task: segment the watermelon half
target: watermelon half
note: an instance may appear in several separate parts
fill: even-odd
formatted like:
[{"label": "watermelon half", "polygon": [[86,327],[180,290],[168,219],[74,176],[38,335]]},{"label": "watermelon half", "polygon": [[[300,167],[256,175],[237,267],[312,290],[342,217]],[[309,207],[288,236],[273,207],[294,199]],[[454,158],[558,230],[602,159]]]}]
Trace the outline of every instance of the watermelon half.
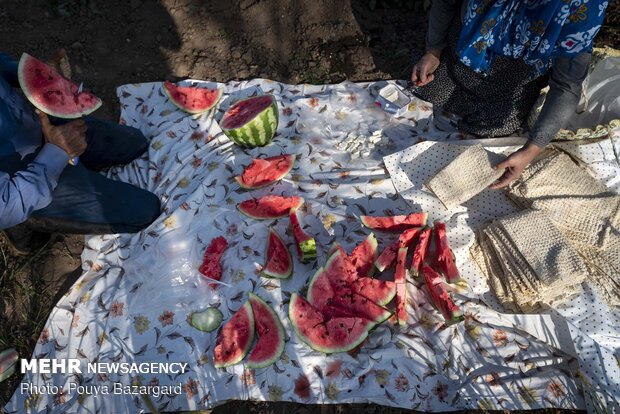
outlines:
[{"label": "watermelon half", "polygon": [[28,100],[37,108],[43,112],[54,117],[70,119],[82,117],[95,111],[102,105],[102,101],[94,95],[84,91],[80,92],[78,85],[60,75],[54,68],[24,52],[20,59],[18,67],[18,79],[21,88]]},{"label": "watermelon half", "polygon": [[[205,251],[202,263],[199,269],[200,273],[208,278],[220,281],[222,276],[221,258],[228,246],[227,240],[224,237],[220,236],[213,239]],[[211,284],[211,288],[217,286],[216,284]]]},{"label": "watermelon half", "polygon": [[447,325],[450,325],[464,320],[464,315],[460,309],[453,301],[449,293],[444,285],[442,276],[428,266],[424,266],[422,272],[423,273],[426,286],[426,290],[430,297],[434,305],[440,312],[443,316]]},{"label": "watermelon half", "polygon": [[289,309],[289,318],[297,336],[311,348],[324,353],[330,353],[345,352],[353,349],[363,342],[368,337],[368,331],[374,324],[366,319],[355,317],[336,317],[328,319],[297,293],[293,293],[290,298]]},{"label": "watermelon half", "polygon": [[243,201],[237,207],[239,211],[250,218],[259,219],[276,219],[289,215],[291,209],[300,207],[304,202],[303,198],[296,196],[289,197],[273,195],[269,195],[256,199],[258,198],[254,198]]},{"label": "watermelon half", "polygon": [[380,231],[391,232],[400,232],[415,227],[422,227],[426,225],[428,218],[428,213],[413,213],[408,215],[388,216],[381,217],[369,216],[361,216],[360,219],[363,225],[371,229]]},{"label": "watermelon half", "polygon": [[348,257],[350,261],[355,268],[359,276],[371,276],[374,272],[374,263],[377,258],[378,250],[378,243],[375,236],[372,232],[363,242],[356,246]]},{"label": "watermelon half", "polygon": [[243,173],[239,176],[234,178],[240,186],[245,189],[258,189],[273,184],[280,180],[290,172],[294,165],[296,158],[296,154],[286,154],[262,159],[253,159],[251,164],[244,169]]},{"label": "watermelon half", "polygon": [[267,145],[274,138],[278,125],[278,109],[276,100],[273,95],[261,95],[239,101],[232,105],[225,113],[220,123],[220,127],[227,136],[239,146],[252,148],[254,147]]},{"label": "watermelon half", "polygon": [[302,229],[298,215],[298,211],[297,208],[292,208],[289,213],[290,220],[300,261],[306,263],[316,259],[317,255],[316,243],[315,239]]},{"label": "watermelon half", "polygon": [[242,306],[222,328],[219,333],[214,350],[214,356],[213,361],[216,368],[231,366],[241,361],[249,351],[254,337],[255,329],[254,317],[251,305],[249,301]]},{"label": "watermelon half", "polygon": [[459,272],[456,266],[455,257],[450,247],[446,232],[446,227],[445,223],[438,221],[434,222],[435,237],[437,256],[437,266],[445,277],[448,283],[454,283],[462,280]]},{"label": "watermelon half", "polygon": [[247,366],[250,368],[263,368],[269,366],[279,359],[284,350],[285,344],[285,333],[281,321],[273,309],[262,299],[253,293],[249,293],[249,302],[251,306],[254,318],[255,332],[259,337],[248,358]]},{"label": "watermelon half", "polygon": [[163,84],[163,90],[172,103],[179,108],[184,111],[191,114],[196,114],[205,112],[211,109],[219,100],[222,94],[222,90],[198,87],[189,87],[177,85],[166,80]]},{"label": "watermelon half", "polygon": [[293,263],[291,255],[287,247],[274,229],[269,226],[269,233],[266,254],[266,262],[262,271],[263,276],[283,279],[291,276],[293,269]]}]

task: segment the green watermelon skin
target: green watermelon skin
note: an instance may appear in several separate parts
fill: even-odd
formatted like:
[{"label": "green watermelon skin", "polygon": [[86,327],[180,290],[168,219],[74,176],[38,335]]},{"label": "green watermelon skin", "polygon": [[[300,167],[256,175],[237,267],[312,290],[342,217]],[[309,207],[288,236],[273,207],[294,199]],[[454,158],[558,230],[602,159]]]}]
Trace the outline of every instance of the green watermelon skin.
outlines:
[{"label": "green watermelon skin", "polygon": [[[276,100],[273,95],[263,95],[250,98],[237,102],[227,110],[220,125],[225,135],[235,143],[242,147],[252,148],[266,145],[271,142],[276,133],[279,121],[279,112]],[[267,96],[271,98],[271,103],[269,106],[258,113],[250,120],[242,126],[231,128],[227,128],[226,118],[227,114],[231,114],[234,109],[249,103],[253,100],[259,98],[263,98]]]},{"label": "green watermelon skin", "polygon": [[271,365],[279,359],[283,352],[285,347],[285,333],[281,321],[273,309],[261,298],[253,293],[249,293],[249,299],[254,317],[255,333],[259,336],[248,358],[247,365],[250,368],[263,368]]}]

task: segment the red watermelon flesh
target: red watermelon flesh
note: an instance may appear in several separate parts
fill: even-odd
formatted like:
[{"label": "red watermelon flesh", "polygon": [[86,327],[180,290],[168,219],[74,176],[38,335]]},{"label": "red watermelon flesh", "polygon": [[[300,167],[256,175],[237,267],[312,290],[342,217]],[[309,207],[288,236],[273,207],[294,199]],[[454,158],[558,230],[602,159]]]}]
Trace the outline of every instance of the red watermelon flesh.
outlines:
[{"label": "red watermelon flesh", "polygon": [[443,316],[447,325],[453,324],[463,320],[464,316],[461,310],[453,301],[449,293],[444,286],[442,276],[428,266],[424,266],[422,271],[423,273],[427,291],[434,305],[440,312]]},{"label": "red watermelon flesh", "polygon": [[361,295],[379,305],[386,305],[395,297],[395,286],[394,282],[381,280],[368,277],[361,277],[347,285],[351,292]]},{"label": "red watermelon flesh", "polygon": [[262,271],[263,276],[278,278],[287,278],[291,276],[293,269],[293,265],[292,258],[287,247],[274,229],[270,227],[266,255],[266,263]]},{"label": "red watermelon flesh", "polygon": [[286,154],[262,159],[253,159],[251,164],[245,168],[241,176],[234,177],[242,188],[249,189],[255,189],[264,187],[272,184],[280,180],[289,173],[293,166],[296,158],[296,154]]},{"label": "red watermelon flesh", "polygon": [[250,302],[246,302],[231,318],[222,328],[219,332],[214,350],[214,356],[213,360],[215,368],[225,367],[236,364],[242,360],[249,350],[253,340],[255,331],[255,323],[252,309]]},{"label": "red watermelon flesh", "polygon": [[[221,280],[222,275],[221,258],[228,245],[227,241],[224,237],[220,236],[213,239],[205,251],[203,257],[203,261],[199,269],[199,272],[210,279]],[[211,288],[215,288],[218,284],[211,284]]]},{"label": "red watermelon flesh", "polygon": [[439,269],[444,275],[448,283],[454,283],[461,280],[460,274],[456,266],[454,255],[450,247],[446,232],[446,228],[445,223],[437,221],[434,222],[436,248],[437,254],[437,265]]},{"label": "red watermelon flesh", "polygon": [[372,232],[363,242],[356,246],[348,257],[350,261],[355,268],[358,275],[363,277],[372,275],[374,268],[374,263],[377,257],[378,245],[375,235]]},{"label": "red watermelon flesh", "polygon": [[406,267],[407,247],[399,248],[395,273],[396,295],[397,317],[399,325],[405,325],[407,320],[407,313],[406,309],[407,297],[406,280],[407,282],[407,271]]},{"label": "red watermelon flesh", "polygon": [[314,260],[317,256],[316,243],[315,239],[303,230],[299,218],[297,208],[292,208],[289,214],[291,226],[296,243],[297,251],[301,262],[304,263]]},{"label": "red watermelon flesh", "polygon": [[98,109],[102,103],[100,99],[94,95],[84,91],[80,92],[78,85],[60,75],[57,71],[43,62],[24,52],[20,59],[18,69],[18,79],[21,88],[28,100],[37,108],[46,114],[60,118],[78,118],[91,113]]},{"label": "red watermelon flesh", "polygon": [[255,118],[256,115],[266,109],[272,104],[274,99],[272,95],[261,95],[235,103],[226,112],[220,124],[222,129],[233,129],[241,127],[251,120]]},{"label": "red watermelon flesh", "polygon": [[357,271],[350,261],[348,260],[347,256],[340,251],[336,251],[327,261],[324,267],[327,275],[331,283],[336,287],[346,287],[353,282],[358,279]]},{"label": "red watermelon flesh", "polygon": [[198,87],[193,87],[179,86],[166,80],[163,85],[163,90],[173,104],[182,110],[191,114],[195,114],[205,112],[212,108],[219,100],[222,93],[222,89],[213,89]]},{"label": "red watermelon flesh", "polygon": [[368,334],[368,329],[374,324],[362,318],[352,317],[337,317],[327,320],[322,313],[316,309],[302,297],[296,293],[292,293],[289,305],[289,318],[298,337],[314,350],[327,353],[345,352],[355,348],[365,340]]},{"label": "red watermelon flesh", "polygon": [[257,199],[254,198],[243,201],[237,207],[239,211],[250,218],[259,219],[274,219],[287,216],[292,208],[297,208],[303,204],[303,198],[296,196],[289,197],[273,195],[268,195]]},{"label": "red watermelon flesh", "polygon": [[414,252],[410,269],[411,275],[417,278],[420,272],[425,261],[427,255],[431,237],[432,229],[426,226],[420,233]]},{"label": "red watermelon flesh", "polygon": [[361,221],[364,226],[376,230],[390,232],[400,232],[415,227],[425,226],[428,218],[428,213],[413,213],[408,215],[387,216],[383,217],[367,216],[361,216]]},{"label": "red watermelon flesh", "polygon": [[271,365],[280,357],[284,350],[285,344],[285,333],[283,327],[279,318],[273,309],[263,300],[258,296],[249,292],[249,299],[254,317],[255,329],[258,339],[249,356],[247,364],[249,368],[262,368]]},{"label": "red watermelon flesh", "polygon": [[397,257],[398,250],[403,247],[408,247],[411,245],[422,228],[420,227],[415,227],[404,231],[399,237],[399,239],[385,249],[377,259],[375,265],[380,272],[383,272],[384,270],[389,268],[394,264]]}]

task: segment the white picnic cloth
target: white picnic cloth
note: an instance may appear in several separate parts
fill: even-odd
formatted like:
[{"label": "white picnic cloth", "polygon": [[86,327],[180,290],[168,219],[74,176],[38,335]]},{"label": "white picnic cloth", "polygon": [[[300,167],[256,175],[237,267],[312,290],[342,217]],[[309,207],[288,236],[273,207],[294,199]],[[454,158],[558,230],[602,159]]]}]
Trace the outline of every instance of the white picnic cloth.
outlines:
[{"label": "white picnic cloth", "polygon": [[[585,404],[571,375],[577,370],[573,339],[577,338],[580,355],[591,345],[589,361],[613,380],[619,377],[613,367],[595,365],[597,354],[612,343],[607,331],[617,333],[618,321],[574,303],[569,327],[559,315],[507,315],[494,310],[483,280],[473,269],[465,252],[476,221],[510,209],[499,193],[482,192],[456,213],[448,217],[440,202],[419,186],[422,182],[457,155],[424,139],[460,140],[464,135],[443,133],[430,126],[431,108],[423,102],[413,100],[405,119],[396,120],[375,106],[367,84],[290,85],[261,79],[218,85],[226,91],[216,115],[184,115],[166,99],[159,82],[119,87],[122,122],[140,128],[150,141],[148,154],[127,166],[111,170],[108,175],[154,191],[163,201],[163,213],[157,221],[140,233],[87,237],[82,257],[84,274],[53,309],[32,356],[51,358],[78,358],[84,361],[141,363],[164,362],[188,363],[188,370],[180,375],[84,373],[80,376],[25,374],[24,384],[59,386],[62,392],[36,394],[18,389],[6,407],[7,412],[79,413],[83,412],[134,413],[148,408],[137,394],[88,395],[70,391],[70,383],[98,386],[141,384],[181,385],[182,393],[149,398],[160,411],[207,409],[231,399],[285,401],[308,403],[365,402],[430,411],[448,411],[474,408],[521,409],[549,407],[583,408]],[[355,218],[360,215],[404,214],[422,206],[432,219],[446,219],[459,266],[472,288],[456,298],[468,316],[465,322],[446,328],[423,294],[410,287],[409,324],[404,330],[385,323],[372,332],[357,357],[346,354],[325,355],[311,350],[297,339],[286,316],[289,296],[306,285],[317,264],[304,265],[295,260],[295,273],[289,281],[260,278],[256,269],[262,263],[269,222],[250,220],[238,214],[235,205],[246,198],[271,193],[304,196],[311,212],[304,220],[319,243],[319,264],[323,263],[331,241],[338,240],[349,250],[368,235]],[[272,303],[287,332],[285,354],[272,366],[251,371],[243,363],[224,369],[215,369],[211,363],[216,334],[194,330],[185,320],[192,311],[218,305],[226,321],[246,300],[248,291],[253,291]],[[222,133],[216,121],[232,97],[246,96],[259,90],[276,95],[281,121],[273,145],[244,151],[230,142]],[[240,191],[233,178],[252,157],[294,152],[300,155],[293,171],[278,185],[252,192]],[[212,238],[222,235],[231,243],[223,258],[223,284],[213,290],[197,271],[203,250]],[[287,220],[277,220],[275,227],[292,250],[292,236],[286,232]],[[382,156],[410,147],[385,159],[393,180],[385,173]],[[587,335],[579,336],[584,323],[597,327]],[[382,247],[392,242],[388,236],[380,235]],[[582,300],[595,301],[588,292]],[[419,174],[412,183],[412,170]]]}]

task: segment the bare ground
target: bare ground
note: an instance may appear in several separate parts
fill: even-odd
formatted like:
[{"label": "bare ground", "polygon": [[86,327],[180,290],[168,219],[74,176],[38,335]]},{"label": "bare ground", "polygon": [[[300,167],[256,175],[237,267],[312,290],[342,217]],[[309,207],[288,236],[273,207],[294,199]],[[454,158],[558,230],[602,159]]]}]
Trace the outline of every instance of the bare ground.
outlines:
[{"label": "bare ground", "polygon": [[[118,118],[118,104],[114,88],[120,84],[188,78],[222,81],[260,77],[291,83],[333,83],[347,79],[355,81],[405,77],[412,52],[423,48],[427,22],[421,1],[385,0],[207,0],[2,0],[0,11],[0,49],[17,57],[24,51],[44,58],[63,46],[68,51],[76,80],[81,81],[104,100],[104,105],[97,115],[109,119]],[[29,356],[52,307],[81,273],[80,260],[83,236],[56,235],[55,239],[43,249],[26,257],[14,257],[0,239],[0,350],[15,346],[23,357]],[[263,403],[233,402],[212,410],[213,414],[236,413],[338,413],[391,414],[412,412],[374,405],[307,406],[287,403]],[[598,37],[598,45],[607,45],[617,48],[620,44],[620,3],[612,1],[605,26]],[[6,402],[20,381],[16,375],[0,385],[0,408]]]}]

